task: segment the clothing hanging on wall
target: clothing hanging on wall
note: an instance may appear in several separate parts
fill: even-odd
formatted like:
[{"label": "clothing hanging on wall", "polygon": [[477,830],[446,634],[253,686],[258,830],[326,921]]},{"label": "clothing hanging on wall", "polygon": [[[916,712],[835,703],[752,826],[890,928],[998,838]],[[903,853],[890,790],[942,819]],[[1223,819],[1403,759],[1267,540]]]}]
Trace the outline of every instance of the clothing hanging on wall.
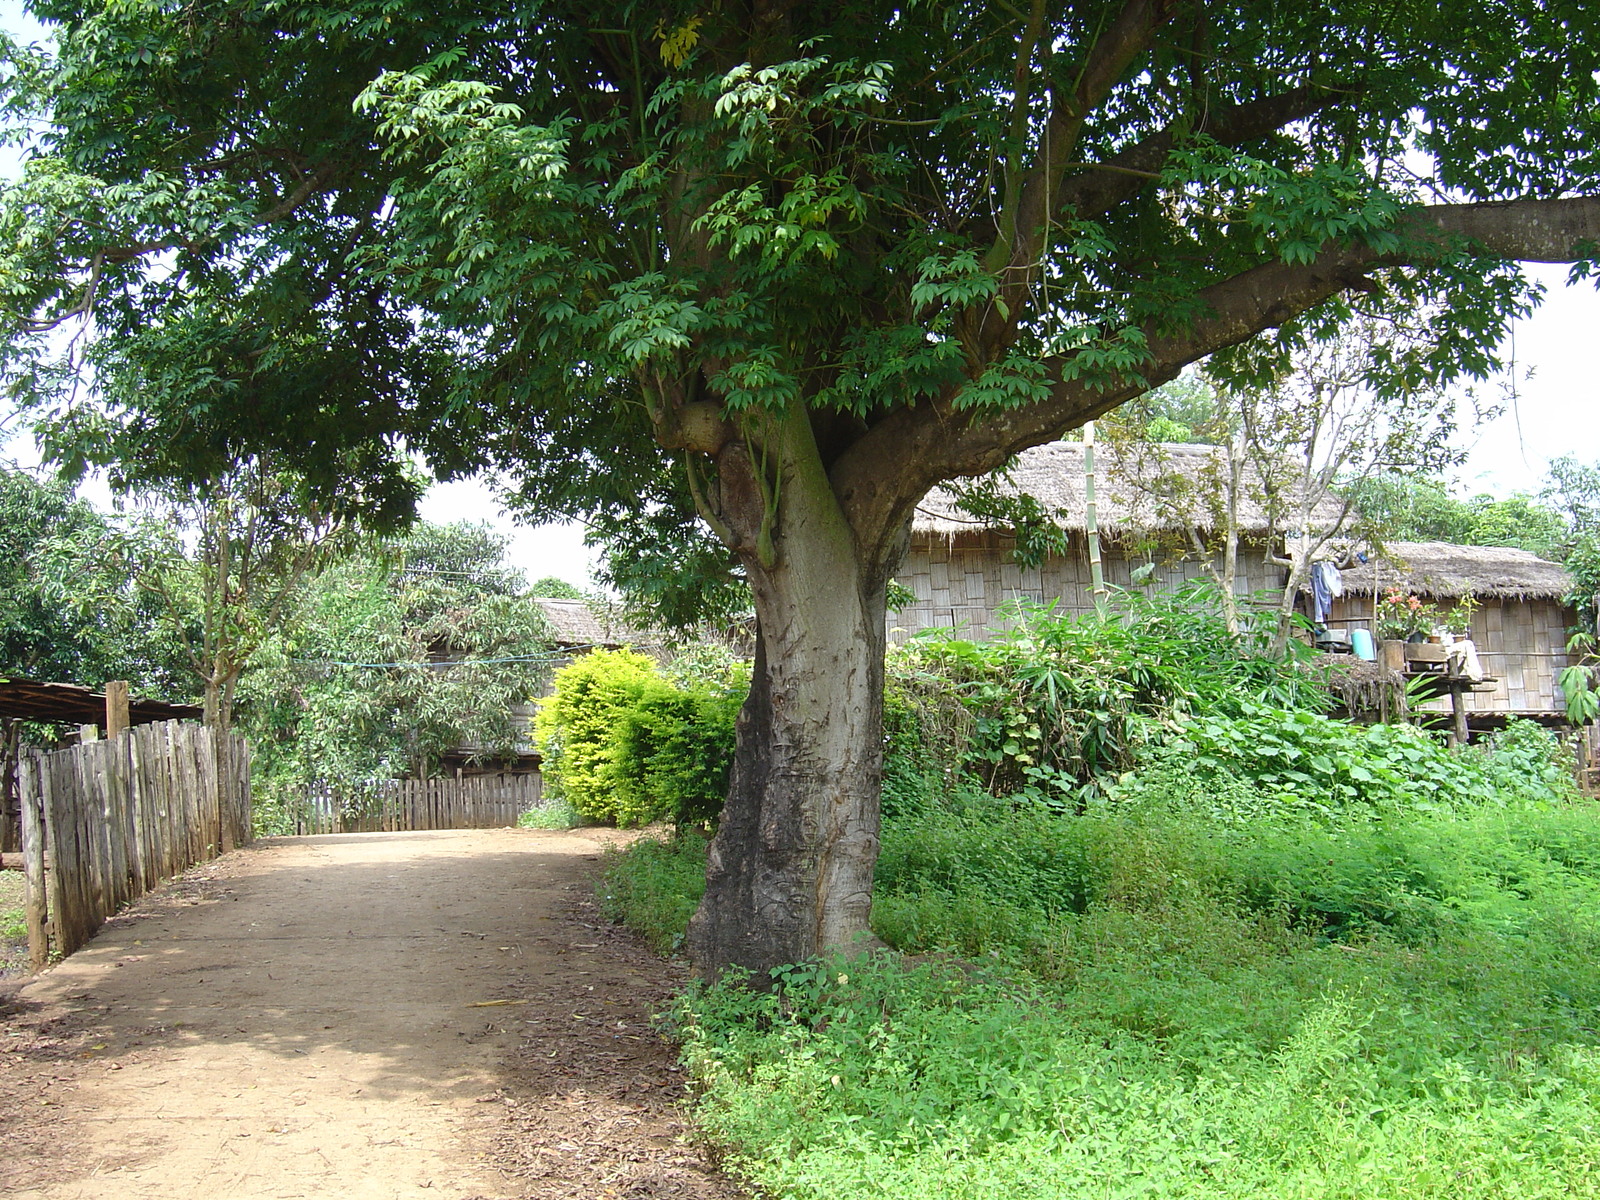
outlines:
[{"label": "clothing hanging on wall", "polygon": [[1312,564],[1310,574],[1313,602],[1312,622],[1319,626],[1325,624],[1331,611],[1332,600],[1343,595],[1344,589],[1341,572],[1331,560],[1321,560]]}]

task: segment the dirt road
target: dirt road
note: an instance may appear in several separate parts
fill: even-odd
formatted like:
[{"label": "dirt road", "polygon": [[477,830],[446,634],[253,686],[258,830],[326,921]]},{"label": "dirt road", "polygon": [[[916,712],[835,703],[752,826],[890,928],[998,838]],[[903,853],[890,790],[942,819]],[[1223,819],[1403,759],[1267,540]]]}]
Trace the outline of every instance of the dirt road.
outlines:
[{"label": "dirt road", "polygon": [[514,1197],[730,1197],[739,1194],[688,1145],[677,1108],[682,1079],[648,1021],[677,981],[674,971],[597,917],[587,894],[601,834],[498,830],[271,840],[218,860],[110,923],[89,947],[19,990],[0,1036],[0,1193],[32,1200],[328,1197],[340,1200],[507,1200]]}]

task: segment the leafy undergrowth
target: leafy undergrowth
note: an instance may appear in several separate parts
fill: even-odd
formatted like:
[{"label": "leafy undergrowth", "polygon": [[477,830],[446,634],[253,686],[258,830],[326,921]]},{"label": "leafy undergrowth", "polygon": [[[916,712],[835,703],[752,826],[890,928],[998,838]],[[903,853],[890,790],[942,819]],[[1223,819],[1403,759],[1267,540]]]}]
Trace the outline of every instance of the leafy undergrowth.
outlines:
[{"label": "leafy undergrowth", "polygon": [[639,932],[656,951],[668,955],[681,947],[689,920],[704,893],[708,838],[689,828],[667,842],[645,837],[624,851],[612,852],[601,880],[599,899],[603,913]]},{"label": "leafy undergrowth", "polygon": [[[1600,1195],[1600,814],[1591,805],[1443,812],[1334,825],[1291,814],[1229,823],[1147,806],[1076,817],[974,801],[901,816],[886,827],[874,916],[880,936],[907,954],[803,964],[782,971],[771,992],[722,984],[686,994],[673,1020],[700,1088],[698,1122],[738,1168],[769,1194],[796,1197],[1524,1197]],[[628,913],[652,912],[658,945],[692,909],[700,844],[641,846],[610,865],[607,891],[629,888]]]},{"label": "leafy undergrowth", "polygon": [[518,828],[553,830],[566,830],[576,828],[584,823],[584,818],[571,803],[563,797],[556,797],[520,814],[517,823]]}]

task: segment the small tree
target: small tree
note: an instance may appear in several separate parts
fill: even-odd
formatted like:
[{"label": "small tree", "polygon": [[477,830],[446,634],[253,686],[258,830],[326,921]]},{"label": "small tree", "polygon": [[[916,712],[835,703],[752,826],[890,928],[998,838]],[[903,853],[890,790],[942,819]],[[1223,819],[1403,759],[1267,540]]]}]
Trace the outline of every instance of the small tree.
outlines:
[{"label": "small tree", "polygon": [[1264,371],[1241,371],[1239,362],[1226,363],[1217,376],[1236,379],[1258,374],[1258,386],[1216,385],[1211,406],[1188,404],[1189,410],[1209,417],[1191,428],[1217,448],[1211,462],[1193,479],[1166,470],[1160,446],[1137,439],[1154,424],[1136,410],[1121,422],[1125,482],[1148,493],[1163,516],[1183,530],[1189,548],[1220,585],[1230,606],[1229,628],[1239,625],[1235,586],[1244,512],[1248,508],[1265,515],[1268,550],[1281,546],[1269,559],[1287,573],[1275,602],[1277,625],[1272,648],[1281,654],[1291,633],[1296,602],[1315,560],[1336,555],[1356,532],[1368,532],[1352,502],[1366,480],[1387,469],[1437,470],[1461,457],[1451,446],[1457,404],[1426,364],[1437,348],[1428,321],[1406,322],[1369,312],[1321,340],[1305,340],[1292,356]]},{"label": "small tree", "polygon": [[150,552],[133,564],[137,585],[158,599],[163,623],[183,647],[189,665],[201,685],[205,723],[224,729],[232,726],[235,689],[242,673],[264,643],[286,619],[306,575],[355,535],[353,525],[340,514],[322,511],[300,491],[294,478],[275,472],[264,460],[252,457],[226,476],[188,490],[181,499],[166,506],[167,519],[192,537],[192,548],[177,539],[148,546]]},{"label": "small tree", "polygon": [[241,682],[241,722],[258,747],[261,772],[273,797],[283,801],[317,783],[348,789],[372,779],[432,776],[445,754],[465,744],[487,759],[512,755],[528,737],[527,719],[518,713],[542,687],[551,667],[547,626],[516,573],[501,564],[507,539],[484,527],[462,523],[448,526],[423,525],[406,537],[391,539],[337,557],[304,579],[283,627],[266,640]]}]

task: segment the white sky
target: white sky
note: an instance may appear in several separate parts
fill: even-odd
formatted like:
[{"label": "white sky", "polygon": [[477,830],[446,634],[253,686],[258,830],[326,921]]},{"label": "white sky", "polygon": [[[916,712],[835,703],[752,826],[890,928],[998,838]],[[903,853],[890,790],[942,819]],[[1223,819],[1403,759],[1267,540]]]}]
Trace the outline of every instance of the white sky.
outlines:
[{"label": "white sky", "polygon": [[[1461,442],[1471,448],[1467,463],[1458,474],[1463,492],[1505,495],[1515,491],[1537,491],[1549,459],[1570,453],[1586,463],[1600,459],[1600,317],[1600,295],[1591,283],[1567,287],[1564,266],[1530,266],[1529,273],[1546,285],[1547,300],[1532,317],[1517,324],[1508,354],[1514,357],[1516,372],[1514,398],[1503,417],[1475,431],[1465,431]],[[480,480],[434,485],[423,501],[421,515],[428,521],[484,520],[513,535],[509,558],[532,579],[553,574],[581,587],[589,586],[593,557],[582,545],[582,529],[572,525],[532,527],[517,525],[505,514],[491,487]],[[39,27],[22,14],[20,0],[0,0],[0,27],[28,40],[40,36]],[[15,443],[5,449],[20,459],[33,457]],[[84,488],[92,500],[104,495],[104,489]],[[0,163],[0,172],[10,174],[10,164]]]}]

